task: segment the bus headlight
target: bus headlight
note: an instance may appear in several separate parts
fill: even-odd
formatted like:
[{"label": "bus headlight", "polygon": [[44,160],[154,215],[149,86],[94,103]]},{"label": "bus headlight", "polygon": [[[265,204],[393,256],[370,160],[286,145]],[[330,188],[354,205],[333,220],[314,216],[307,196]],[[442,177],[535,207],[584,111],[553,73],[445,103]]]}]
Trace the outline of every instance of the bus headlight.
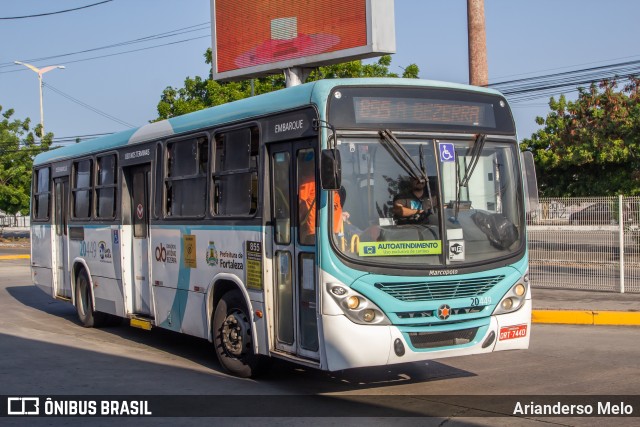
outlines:
[{"label": "bus headlight", "polygon": [[514,292],[516,295],[516,296],[520,297],[524,296],[526,291],[526,287],[521,283],[518,283],[514,288]]},{"label": "bus headlight", "polygon": [[511,298],[507,298],[502,300],[501,306],[503,309],[508,311],[509,310],[513,307],[513,299]]},{"label": "bus headlight", "polygon": [[375,318],[375,311],[371,309],[367,309],[363,311],[363,319],[364,321],[369,323],[373,321]]},{"label": "bus headlight", "polygon": [[516,311],[523,305],[526,298],[527,290],[528,292],[529,281],[528,272],[523,276],[518,281],[503,297],[500,302],[496,307],[493,313],[495,315],[500,314],[504,314]]},{"label": "bus headlight", "polygon": [[352,289],[337,284],[327,283],[327,290],[329,295],[334,299],[345,315],[348,318],[355,323],[359,324],[376,325],[390,325],[391,322],[379,307],[362,295]]},{"label": "bus headlight", "polygon": [[358,308],[360,304],[360,301],[358,297],[354,295],[350,296],[346,299],[346,301],[347,307],[352,310],[354,310]]}]

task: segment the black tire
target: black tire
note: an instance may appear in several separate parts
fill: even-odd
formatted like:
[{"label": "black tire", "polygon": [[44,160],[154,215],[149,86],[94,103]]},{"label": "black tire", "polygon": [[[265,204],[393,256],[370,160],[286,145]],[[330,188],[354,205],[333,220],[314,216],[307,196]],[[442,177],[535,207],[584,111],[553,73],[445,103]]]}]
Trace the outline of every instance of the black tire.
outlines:
[{"label": "black tire", "polygon": [[263,365],[265,357],[255,354],[253,348],[253,340],[250,315],[241,292],[237,290],[233,290],[224,294],[218,304],[213,315],[212,332],[214,346],[217,357],[224,369],[239,377],[247,378],[256,376]]},{"label": "black tire", "polygon": [[86,271],[83,267],[78,273],[76,280],[75,292],[76,298],[76,307],[79,319],[83,326],[89,328],[94,327],[96,328],[104,326],[108,323],[109,319],[108,315],[104,313],[96,312],[93,307],[92,298],[91,283]]}]

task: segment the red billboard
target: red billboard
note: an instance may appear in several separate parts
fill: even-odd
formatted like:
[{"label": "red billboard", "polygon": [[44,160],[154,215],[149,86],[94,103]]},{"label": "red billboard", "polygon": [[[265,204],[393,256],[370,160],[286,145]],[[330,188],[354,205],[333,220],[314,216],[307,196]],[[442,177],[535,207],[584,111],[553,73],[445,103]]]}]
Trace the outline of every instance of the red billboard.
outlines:
[{"label": "red billboard", "polygon": [[355,58],[375,56],[395,50],[395,36],[389,37],[393,32],[393,0],[212,0],[213,74],[216,79],[268,74],[284,68],[296,66],[314,66]]}]

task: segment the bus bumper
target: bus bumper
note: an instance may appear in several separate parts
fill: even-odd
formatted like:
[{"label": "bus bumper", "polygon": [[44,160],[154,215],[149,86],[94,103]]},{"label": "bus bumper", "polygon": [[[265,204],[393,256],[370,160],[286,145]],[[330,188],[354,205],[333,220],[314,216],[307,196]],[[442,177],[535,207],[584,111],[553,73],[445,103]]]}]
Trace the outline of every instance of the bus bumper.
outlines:
[{"label": "bus bumper", "polygon": [[[469,342],[465,342],[425,348],[412,344],[413,339],[407,331],[396,326],[368,326],[354,323],[342,315],[322,315],[326,360],[326,368],[330,371],[361,367],[367,367],[401,363],[416,362],[435,359],[485,353],[496,351],[528,348],[530,336],[532,303],[528,298],[522,307],[516,312],[485,318],[483,326],[477,328],[477,333]],[[411,328],[414,337],[420,338],[420,334],[433,332],[433,327]],[[457,330],[466,329],[465,323],[451,325]]]}]

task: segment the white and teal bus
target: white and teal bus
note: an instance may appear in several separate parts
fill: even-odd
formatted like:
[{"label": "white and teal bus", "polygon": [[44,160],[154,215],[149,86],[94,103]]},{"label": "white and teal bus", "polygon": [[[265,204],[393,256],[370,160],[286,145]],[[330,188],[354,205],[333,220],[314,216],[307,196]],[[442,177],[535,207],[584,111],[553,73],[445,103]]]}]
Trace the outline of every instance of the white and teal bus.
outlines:
[{"label": "white and teal bus", "polygon": [[[52,297],[75,304],[81,324],[95,328],[117,317],[129,319],[131,325],[148,329],[158,327],[210,340],[222,367],[239,376],[253,376],[263,360],[273,356],[327,371],[419,361],[529,347],[531,304],[525,224],[525,183],[513,118],[506,100],[496,91],[468,86],[407,79],[352,79],[318,81],[216,107],[43,153],[34,160],[31,233],[31,268],[34,283]],[[397,196],[412,190],[410,182],[419,181],[429,203],[406,217],[398,216]]]}]

